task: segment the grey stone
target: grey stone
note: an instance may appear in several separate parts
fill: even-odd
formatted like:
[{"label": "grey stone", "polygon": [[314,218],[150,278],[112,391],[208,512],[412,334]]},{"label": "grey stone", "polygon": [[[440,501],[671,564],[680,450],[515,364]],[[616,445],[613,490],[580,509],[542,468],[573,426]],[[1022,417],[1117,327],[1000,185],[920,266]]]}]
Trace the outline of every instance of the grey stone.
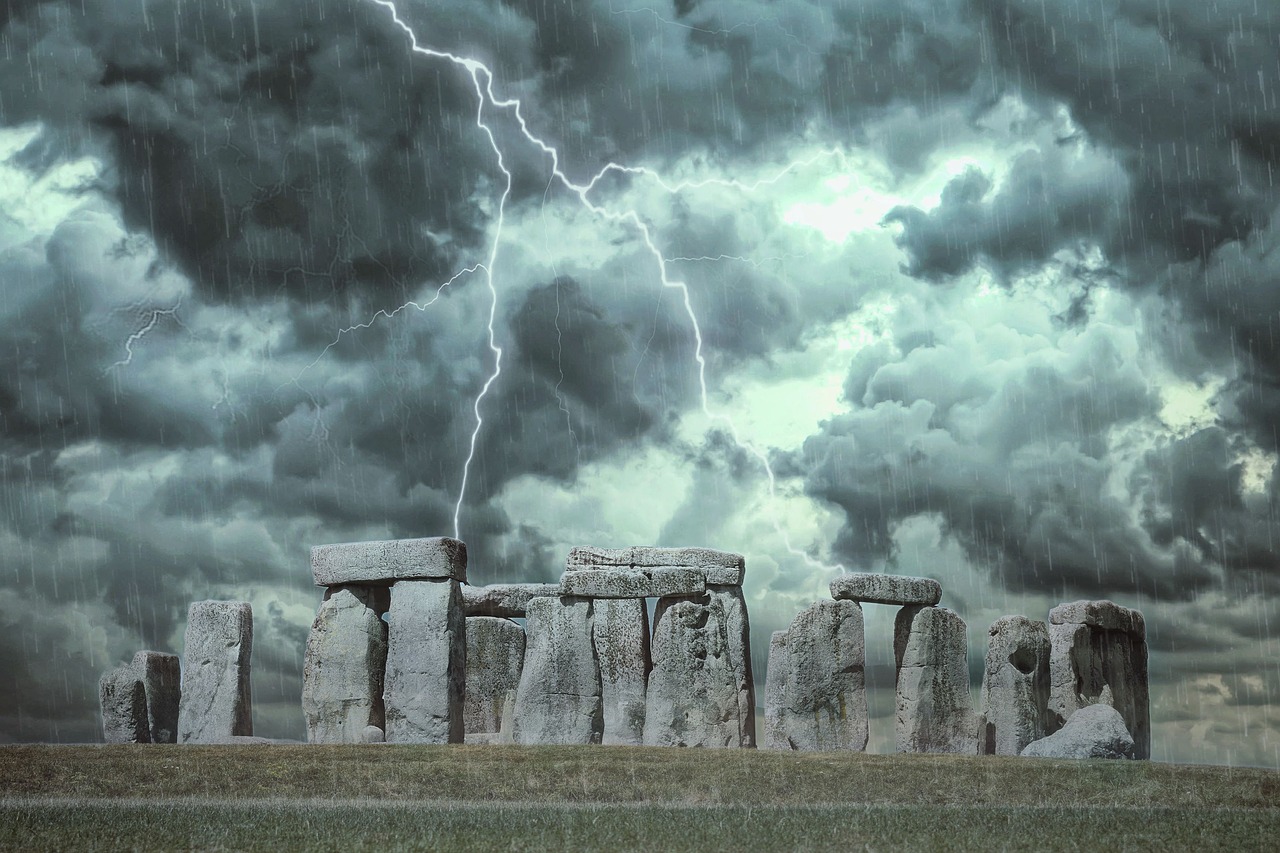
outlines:
[{"label": "grey stone", "polygon": [[740,586],[709,587],[705,599],[660,598],[655,612],[651,652],[653,664],[647,689],[644,744],[655,746],[751,747],[755,745],[754,691],[750,657],[749,619]]},{"label": "grey stone", "polygon": [[473,734],[490,733],[501,736],[496,740],[510,742],[513,734],[509,722],[512,718],[525,655],[525,630],[518,624],[502,617],[473,616],[466,619],[467,652],[464,709],[464,725],[467,742],[474,742]]},{"label": "grey stone", "polygon": [[1140,612],[1106,601],[1078,601],[1056,607],[1050,612],[1050,731],[1062,725],[1079,709],[1102,702],[1111,705],[1119,712],[1134,740],[1134,756],[1139,759],[1149,759],[1151,746],[1148,671],[1148,652],[1145,635],[1145,622]]},{"label": "grey stone", "polygon": [[592,638],[593,603],[589,599],[549,597],[538,597],[529,601],[526,620],[526,650],[514,713],[514,741],[521,744],[585,744],[602,742],[603,714],[601,695],[601,678]]},{"label": "grey stone", "polygon": [[607,599],[640,599],[648,597],[687,596],[702,595],[707,587],[701,570],[667,567],[644,569],[609,568],[605,569],[579,569],[565,572],[561,579],[561,595]]},{"label": "grey stone", "polygon": [[868,712],[865,685],[865,652],[862,608],[855,601],[819,601],[799,613],[783,636],[772,638],[766,685],[766,748],[817,751],[864,751],[868,738]]},{"label": "grey stone", "polygon": [[253,631],[252,609],[249,603],[232,601],[201,601],[190,604],[183,657],[183,680],[179,713],[179,743],[221,743],[234,736],[253,736],[250,682],[250,667]]},{"label": "grey stone", "polygon": [[508,618],[524,618],[529,600],[539,596],[560,596],[560,584],[524,583],[522,584],[497,584],[480,587],[474,586],[463,586],[462,591],[466,616],[484,616]]},{"label": "grey stone", "polygon": [[647,680],[651,666],[648,616],[645,601],[638,599],[604,599],[593,602],[593,640],[600,670],[603,723],[602,744],[639,745],[643,743]]},{"label": "grey stone", "polygon": [[928,578],[864,573],[849,573],[836,578],[828,585],[832,599],[893,605],[936,605],[940,600],[942,591],[939,582]]},{"label": "grey stone", "polygon": [[452,579],[399,581],[392,586],[388,615],[388,646],[384,688],[385,725],[386,741],[393,743],[461,743],[464,739],[463,708],[466,658],[465,616],[458,582]]},{"label": "grey stone", "polygon": [[361,735],[360,742],[365,743],[385,743],[385,733],[383,729],[377,726],[370,725],[365,728]]},{"label": "grey stone", "polygon": [[1031,743],[1022,750],[1021,756],[1075,759],[1103,758],[1108,759],[1134,759],[1135,743],[1118,711],[1106,704],[1097,704],[1082,708],[1074,712],[1060,731]]},{"label": "grey stone", "polygon": [[1047,624],[1020,616],[1006,616],[995,621],[990,628],[980,702],[979,730],[979,753],[1001,755],[1017,755],[1030,743],[1046,736],[1048,719],[1050,638]]},{"label": "grey stone", "polygon": [[112,670],[103,675],[100,681],[100,707],[104,739],[107,744],[133,743],[151,743],[147,713],[146,696],[143,684],[133,666],[123,666]]},{"label": "grey stone", "polygon": [[970,705],[966,625],[958,615],[948,609],[926,606],[911,606],[900,609],[895,621],[894,646],[897,671],[896,688],[896,744],[899,752],[977,754],[976,721]]},{"label": "grey stone", "polygon": [[308,743],[360,743],[368,726],[381,728],[385,725],[383,694],[387,654],[387,626],[380,617],[388,606],[385,589],[355,585],[329,588],[316,616],[306,643],[303,676],[302,706],[306,722]]},{"label": "grey stone", "polygon": [[741,584],[745,573],[745,561],[742,555],[705,548],[666,548],[639,546],[616,549],[609,549],[582,546],[571,549],[567,559],[567,571],[573,572],[581,568],[611,567],[642,568],[693,568],[702,570],[707,585],[731,586]]},{"label": "grey stone", "polygon": [[352,584],[391,584],[400,580],[437,579],[451,579],[466,582],[467,553],[465,543],[446,537],[423,538],[331,544],[311,547],[311,562],[314,580],[319,587]]},{"label": "grey stone", "polygon": [[138,678],[142,682],[146,698],[149,734],[151,743],[176,743],[178,735],[178,721],[181,691],[181,663],[177,655],[153,651],[140,651],[135,656],[131,664]]}]

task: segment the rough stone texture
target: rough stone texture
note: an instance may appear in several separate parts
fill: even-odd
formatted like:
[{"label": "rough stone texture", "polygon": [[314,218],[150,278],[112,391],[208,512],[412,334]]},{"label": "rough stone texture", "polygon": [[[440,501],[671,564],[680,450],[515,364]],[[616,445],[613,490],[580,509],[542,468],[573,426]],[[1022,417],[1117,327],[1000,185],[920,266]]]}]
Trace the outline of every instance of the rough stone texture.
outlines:
[{"label": "rough stone texture", "polygon": [[561,595],[607,599],[640,599],[649,597],[688,596],[700,595],[705,592],[706,584],[701,570],[668,567],[645,569],[626,569],[625,568],[579,569],[565,572],[561,579]]},{"label": "rough stone texture", "polygon": [[745,573],[745,561],[742,555],[705,548],[664,548],[641,546],[616,549],[608,549],[583,546],[573,548],[568,554],[567,571],[571,572],[586,568],[609,567],[644,568],[694,568],[703,571],[707,585],[733,586],[741,584]]},{"label": "rough stone texture", "polygon": [[817,751],[863,751],[868,739],[868,712],[865,685],[865,651],[862,609],[855,601],[819,601],[799,613],[782,637],[772,637],[766,685],[766,748]]},{"label": "rough stone texture", "polygon": [[995,621],[990,628],[980,702],[981,714],[978,725],[979,750],[980,754],[1017,755],[1030,743],[1044,737],[1047,733],[1050,674],[1049,666],[1050,640],[1047,624],[1020,616],[1006,616]]},{"label": "rough stone texture", "polygon": [[648,616],[645,602],[638,599],[604,599],[593,602],[593,639],[600,670],[603,723],[602,744],[641,745],[643,741],[647,681],[651,666]]},{"label": "rough stone texture", "polygon": [[473,616],[466,619],[467,656],[464,708],[464,725],[467,742],[474,742],[473,734],[490,733],[501,736],[495,742],[510,742],[512,738],[511,722],[523,665],[526,641],[524,627],[507,619],[487,616]]},{"label": "rough stone texture", "polygon": [[383,729],[376,726],[370,725],[365,728],[361,735],[360,743],[385,743],[385,733]]},{"label": "rough stone texture", "polygon": [[134,667],[130,665],[116,668],[103,675],[100,681],[100,707],[104,741],[109,744],[130,743],[151,743],[149,730],[145,689]]},{"label": "rough stone texture", "polygon": [[1134,756],[1140,759],[1149,759],[1151,745],[1147,651],[1144,620],[1140,612],[1106,601],[1077,601],[1051,609],[1049,633],[1051,641],[1049,710],[1051,719],[1050,731],[1061,725],[1081,708],[1099,703],[1108,704],[1119,712],[1134,740]]},{"label": "rough stone texture", "polygon": [[865,573],[851,573],[835,578],[829,586],[832,599],[894,605],[936,605],[941,597],[941,586],[937,581],[927,578]]},{"label": "rough stone texture", "polygon": [[465,543],[446,537],[423,538],[331,544],[311,547],[311,562],[314,580],[319,587],[352,584],[390,584],[400,580],[433,579],[451,579],[466,582],[467,553]]},{"label": "rough stone texture", "polygon": [[1135,742],[1128,731],[1120,714],[1109,705],[1099,704],[1086,707],[1074,712],[1060,731],[1031,743],[1020,754],[1024,756],[1076,759],[1100,758],[1119,759],[1134,759]]},{"label": "rough stone texture", "polygon": [[755,745],[754,690],[751,668],[748,612],[739,586],[709,587],[705,599],[662,598],[656,606],[652,643],[653,666],[648,683],[644,732],[644,745],[671,746],[748,747]]},{"label": "rough stone texture", "polygon": [[526,583],[524,584],[496,584],[482,587],[468,586],[462,588],[466,616],[486,616],[506,618],[524,618],[529,600],[539,596],[560,596],[560,584]]},{"label": "rough stone texture", "polygon": [[143,684],[146,700],[149,735],[151,743],[176,743],[178,735],[178,721],[181,690],[181,663],[177,655],[153,651],[140,651],[134,657],[131,665],[137,677]]},{"label": "rough stone texture", "polygon": [[387,654],[387,626],[380,617],[386,609],[386,590],[372,587],[353,585],[329,588],[315,618],[306,644],[303,677],[302,705],[307,727],[307,740],[311,743],[360,743],[368,726],[385,726],[383,691]]},{"label": "rough stone texture", "polygon": [[911,606],[900,609],[895,622],[894,647],[897,670],[896,693],[896,744],[899,752],[919,752],[977,754],[976,721],[970,705],[966,625],[958,615],[946,608]]},{"label": "rough stone texture", "polygon": [[246,602],[224,601],[201,601],[190,604],[183,659],[183,677],[178,726],[180,743],[224,743],[234,736],[253,736],[250,685],[250,666],[253,633],[251,605]]},{"label": "rough stone texture", "polygon": [[466,661],[465,616],[458,581],[451,579],[398,581],[391,589],[388,623],[388,648],[384,687],[385,725],[386,741],[393,743],[461,743],[464,739],[463,705]]},{"label": "rough stone texture", "polygon": [[526,648],[523,669],[518,689],[514,718],[514,741],[521,744],[584,744],[601,742],[603,729],[600,671],[592,640],[593,602],[582,598],[538,597],[529,602],[525,626]]}]

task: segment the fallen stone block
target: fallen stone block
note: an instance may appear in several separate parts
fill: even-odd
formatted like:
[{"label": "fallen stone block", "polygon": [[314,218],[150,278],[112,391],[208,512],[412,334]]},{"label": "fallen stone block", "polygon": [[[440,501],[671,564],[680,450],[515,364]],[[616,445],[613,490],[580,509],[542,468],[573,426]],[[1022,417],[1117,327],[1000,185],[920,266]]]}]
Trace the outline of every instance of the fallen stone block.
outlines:
[{"label": "fallen stone block", "polygon": [[387,626],[381,618],[389,606],[386,588],[349,585],[329,588],[314,620],[305,648],[303,676],[302,706],[307,728],[307,740],[311,743],[358,743],[363,741],[365,730],[371,726],[381,729],[385,724],[383,695],[388,643]]},{"label": "fallen stone block", "polygon": [[1060,731],[1028,744],[1020,754],[1026,757],[1038,757],[1072,759],[1104,758],[1109,759],[1134,759],[1135,742],[1128,731],[1120,714],[1109,705],[1098,704],[1082,708],[1074,712]]},{"label": "fallen stone block", "polygon": [[100,708],[104,739],[107,744],[136,743],[150,743],[145,689],[133,666],[123,666],[112,670],[103,675],[100,681]]},{"label": "fallen stone block", "polygon": [[641,546],[613,549],[579,546],[570,550],[567,561],[567,571],[572,572],[584,568],[614,567],[637,568],[693,568],[702,570],[707,585],[726,586],[741,585],[745,572],[745,561],[742,555],[705,548],[665,548]]},{"label": "fallen stone block", "polygon": [[474,734],[494,734],[496,741],[511,742],[513,735],[510,725],[522,672],[526,644],[525,631],[519,624],[503,618],[484,616],[468,616],[466,622],[466,680],[464,702],[464,727],[467,742],[475,742]]},{"label": "fallen stone block", "polygon": [[473,586],[462,586],[465,612],[467,616],[484,616],[506,618],[524,618],[529,600],[541,596],[560,596],[560,584],[525,583],[521,584],[495,584],[481,587]]},{"label": "fallen stone block", "polygon": [[514,742],[521,744],[589,744],[602,742],[603,715],[600,672],[592,637],[593,601],[580,598],[540,597],[530,600],[525,623],[526,649],[514,715]]},{"label": "fallen stone block", "polygon": [[958,615],[947,609],[928,606],[911,606],[901,608],[895,620],[894,647],[897,670],[896,689],[896,744],[899,752],[977,754],[976,721],[970,704],[966,625]]},{"label": "fallen stone block", "polygon": [[391,587],[390,606],[387,615],[388,645],[383,697],[384,701],[386,741],[393,743],[462,743],[464,739],[463,705],[465,684],[466,627],[461,593],[457,579],[400,580]]},{"label": "fallen stone block", "polygon": [[354,584],[391,584],[400,580],[429,580],[450,579],[466,582],[467,552],[464,542],[446,537],[423,538],[331,544],[311,547],[311,562],[314,581],[317,586],[332,586]]},{"label": "fallen stone block", "polygon": [[701,595],[706,589],[704,575],[700,570],[668,567],[645,569],[580,569],[565,572],[561,579],[560,589],[561,595],[605,599],[641,599],[649,597],[688,596]]},{"label": "fallen stone block", "polygon": [[146,699],[149,736],[152,743],[177,743],[179,710],[181,691],[181,663],[177,655],[153,651],[140,651],[134,657],[131,666],[143,685]]},{"label": "fallen stone block", "polygon": [[593,640],[600,671],[603,724],[602,744],[642,745],[643,741],[647,680],[651,668],[649,623],[645,601],[638,599],[602,599],[593,602]]},{"label": "fallen stone block", "polygon": [[907,606],[916,605],[932,606],[937,604],[941,597],[941,586],[937,581],[927,578],[865,573],[849,573],[836,578],[828,585],[833,599],[870,603]]},{"label": "fallen stone block", "polygon": [[1005,616],[991,625],[980,697],[979,746],[980,754],[1017,755],[1030,743],[1046,736],[1047,730],[1050,677],[1049,665],[1050,647],[1049,631],[1045,623],[1018,616]]},{"label": "fallen stone block", "polygon": [[250,684],[250,672],[253,630],[252,610],[249,603],[232,601],[198,601],[189,606],[183,658],[183,677],[178,726],[180,743],[223,743],[236,736],[253,736]]},{"label": "fallen stone block", "polygon": [[385,733],[383,729],[376,726],[370,725],[365,728],[361,735],[360,743],[385,743]]}]

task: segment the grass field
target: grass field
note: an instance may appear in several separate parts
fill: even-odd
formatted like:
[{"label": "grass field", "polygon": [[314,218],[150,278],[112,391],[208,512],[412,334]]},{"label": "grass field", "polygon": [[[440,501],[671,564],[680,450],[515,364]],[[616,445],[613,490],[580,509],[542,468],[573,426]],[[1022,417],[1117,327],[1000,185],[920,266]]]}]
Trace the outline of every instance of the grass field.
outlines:
[{"label": "grass field", "polygon": [[0,748],[0,849],[655,850],[1126,849],[1272,850],[1280,837],[1280,772],[1129,762],[1081,762],[1025,759],[588,747],[247,746],[17,746]]}]

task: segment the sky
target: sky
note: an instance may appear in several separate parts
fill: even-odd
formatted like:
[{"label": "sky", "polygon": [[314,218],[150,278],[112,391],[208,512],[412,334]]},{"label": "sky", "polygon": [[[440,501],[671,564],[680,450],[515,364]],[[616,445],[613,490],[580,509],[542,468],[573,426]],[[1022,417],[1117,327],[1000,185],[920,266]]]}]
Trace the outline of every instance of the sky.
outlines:
[{"label": "sky", "polygon": [[[759,696],[770,638],[847,570],[933,576],[967,625],[975,697],[990,623],[1006,613],[1041,618],[1060,601],[1109,598],[1147,615],[1155,760],[1280,766],[1280,482],[1276,470],[1280,414],[1280,8],[1260,0],[851,0],[847,1],[409,0],[4,0],[0,15],[0,741],[97,741],[97,679],[142,648],[181,652],[187,604],[205,598],[247,599],[254,606],[253,699],[257,734],[301,739],[301,652],[320,597],[307,565],[312,544],[454,534],[468,543],[471,583],[556,580],[571,546],[698,545],[743,553]],[[872,751],[892,751],[892,607],[866,606]]]}]

